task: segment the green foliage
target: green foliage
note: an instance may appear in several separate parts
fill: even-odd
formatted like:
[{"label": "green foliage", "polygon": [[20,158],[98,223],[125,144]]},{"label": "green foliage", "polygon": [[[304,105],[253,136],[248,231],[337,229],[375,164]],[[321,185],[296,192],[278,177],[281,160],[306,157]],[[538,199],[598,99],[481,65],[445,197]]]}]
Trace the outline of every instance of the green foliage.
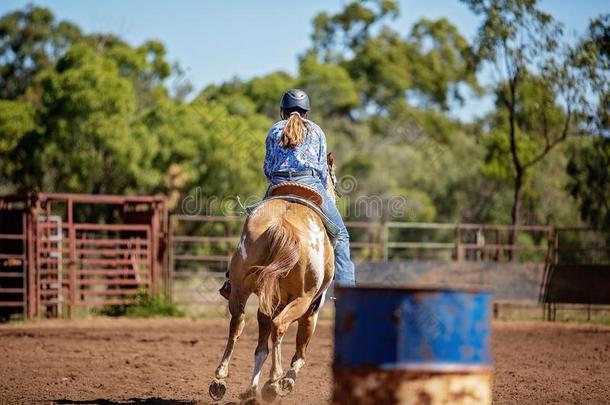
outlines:
[{"label": "green foliage", "polygon": [[345,68],[358,87],[361,99],[368,105],[373,105],[381,111],[394,102],[404,100],[408,93],[424,107],[436,106],[448,110],[450,101],[463,101],[459,87],[469,87],[476,92],[480,91],[476,76],[476,62],[470,45],[453,24],[444,18],[434,21],[423,19],[417,22],[407,36],[393,30],[383,23],[399,14],[398,4],[393,1],[363,1],[349,3],[343,10],[333,15],[319,14],[314,21],[314,48],[308,53],[328,62],[338,63]]},{"label": "green foliage", "polygon": [[[511,213],[512,225],[520,222],[523,216],[521,210],[523,194],[528,187],[531,171],[574,132],[575,122],[573,111],[579,108],[578,103],[586,99],[581,87],[573,83],[572,67],[570,54],[561,48],[563,36],[562,26],[549,15],[538,9],[536,0],[463,0],[482,20],[475,42],[474,51],[478,61],[491,66],[498,74],[494,82],[497,109],[490,114],[490,122],[495,132],[495,138],[488,142],[487,171],[503,177],[510,173],[514,191]],[[507,142],[500,142],[497,138],[503,132]],[[508,161],[511,170],[506,170]]]},{"label": "green foliage", "polygon": [[[111,60],[104,58],[85,45],[77,45],[69,50],[58,62],[56,70],[43,72],[37,79],[37,88],[42,98],[41,121],[45,123],[44,143],[34,156],[30,172],[42,189],[56,189],[68,191],[90,190],[99,193],[127,190],[145,179],[139,177],[141,163],[147,159],[147,139],[138,139],[131,130],[130,124],[136,109],[135,90],[130,82],[117,74],[117,67]],[[54,167],[53,171],[44,170],[48,167]]]},{"label": "green foliage", "polygon": [[0,99],[14,99],[23,95],[37,73],[52,66],[56,59],[81,36],[80,30],[75,26],[67,22],[56,22],[53,15],[48,9],[30,6],[24,10],[20,10],[7,14],[0,19],[0,67]]},{"label": "green foliage", "polygon": [[323,12],[317,15],[313,20],[314,32],[312,36],[315,48],[320,50],[322,55],[327,61],[340,59],[342,49],[352,49],[358,47],[368,40],[371,32],[375,27],[389,18],[396,18],[399,12],[397,2],[393,0],[364,0],[349,2],[341,11],[334,15],[329,15]]},{"label": "green foliage", "polygon": [[342,67],[338,65],[326,63],[319,63],[314,54],[306,56],[301,62],[300,67],[300,79],[298,85],[307,92],[312,100],[316,100],[316,104],[320,107],[316,109],[316,113],[324,117],[330,117],[345,116],[360,106],[360,101],[356,86],[349,76],[347,71]]},{"label": "green foliage", "polygon": [[197,98],[200,99],[217,102],[226,106],[231,113],[241,114],[245,116],[254,111],[275,120],[279,115],[279,101],[283,92],[290,88],[295,87],[297,81],[285,72],[275,72],[268,75],[254,78],[247,82],[243,82],[237,79],[224,83],[219,86],[211,85],[205,88]]},{"label": "green foliage", "polygon": [[114,317],[121,316],[125,316],[137,318],[166,317],[185,317],[185,312],[178,307],[176,303],[161,296],[153,296],[143,293],[138,296],[137,303],[133,305],[111,305],[103,307],[97,312],[101,315]]},{"label": "green foliage", "polygon": [[416,52],[414,56],[413,75],[413,84],[415,89],[425,97],[429,99],[429,104],[438,105],[443,109],[447,111],[449,99],[454,99],[462,103],[463,98],[459,90],[459,85],[466,85],[477,92],[481,91],[476,76],[476,63],[471,46],[459,32],[456,27],[444,18],[434,21],[424,19],[420,20],[413,26],[410,37],[415,47]]},{"label": "green foliage", "polygon": [[610,139],[599,137],[585,142],[573,151],[567,169],[571,179],[567,187],[573,197],[578,200],[582,218],[595,227],[601,229],[610,229]]},{"label": "green foliage", "polygon": [[[113,35],[100,33],[84,34],[73,24],[56,20],[48,9],[28,7],[0,17],[0,192],[35,190],[129,194],[162,193],[169,196],[172,209],[180,213],[186,200],[195,202],[190,213],[227,213],[235,210],[234,196],[252,199],[262,196],[267,182],[262,174],[265,135],[278,116],[278,102],[285,89],[302,86],[310,95],[313,107],[311,117],[322,126],[339,164],[339,178],[354,180],[340,206],[349,219],[416,221],[510,222],[518,171],[522,223],[579,225],[578,208],[587,222],[608,227],[607,146],[604,140],[589,140],[590,134],[608,135],[608,16],[597,17],[575,47],[564,50],[560,26],[531,0],[465,0],[481,21],[476,40],[470,43],[448,19],[420,20],[403,33],[387,25],[399,14],[398,2],[387,0],[350,1],[335,14],[321,13],[313,21],[312,47],[300,54],[298,76],[279,71],[245,80],[237,78],[207,87],[193,98],[187,97],[189,85],[169,90],[168,79],[184,75],[179,66],[168,62],[164,44],[152,40],[134,46]],[[481,66],[495,66],[501,77],[490,85],[496,100],[495,110],[479,121],[468,125],[446,113],[464,99],[464,91],[481,95],[482,89],[477,79]],[[583,137],[566,139],[576,132]],[[158,307],[154,301],[143,306]]]},{"label": "green foliage", "polygon": [[3,185],[8,185],[17,171],[22,168],[22,163],[15,160],[13,153],[27,135],[36,131],[37,127],[35,115],[35,111],[29,103],[22,101],[4,100],[0,100],[0,186],[0,192],[5,192],[14,191]]}]

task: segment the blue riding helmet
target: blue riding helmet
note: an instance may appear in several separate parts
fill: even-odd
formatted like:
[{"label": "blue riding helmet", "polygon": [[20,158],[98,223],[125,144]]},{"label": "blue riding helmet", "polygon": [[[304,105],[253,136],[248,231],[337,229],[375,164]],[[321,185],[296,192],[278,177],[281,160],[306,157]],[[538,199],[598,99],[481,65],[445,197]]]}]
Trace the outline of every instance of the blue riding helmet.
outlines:
[{"label": "blue riding helmet", "polygon": [[280,104],[280,108],[284,110],[288,110],[299,109],[306,111],[310,111],[310,104],[308,95],[302,90],[298,89],[290,89],[283,94]]}]

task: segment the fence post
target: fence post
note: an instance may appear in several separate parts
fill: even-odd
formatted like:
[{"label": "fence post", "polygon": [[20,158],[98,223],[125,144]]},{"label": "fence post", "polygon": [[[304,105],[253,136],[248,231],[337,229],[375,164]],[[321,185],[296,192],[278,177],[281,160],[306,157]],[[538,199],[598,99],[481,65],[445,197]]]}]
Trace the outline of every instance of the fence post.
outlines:
[{"label": "fence post", "polygon": [[169,250],[168,255],[168,277],[166,289],[166,296],[169,300],[173,300],[173,286],[174,268],[175,264],[174,259],[174,243],[173,236],[174,229],[173,222],[173,218],[169,216],[168,221],[168,244],[167,249]]},{"label": "fence post", "polygon": [[22,273],[22,285],[23,291],[22,295],[23,301],[23,315],[25,320],[29,315],[29,295],[28,293],[29,289],[28,285],[27,264],[28,257],[27,240],[27,234],[26,230],[27,226],[27,215],[25,211],[22,215]]},{"label": "fence post", "polygon": [[151,287],[154,297],[160,293],[160,282],[162,279],[158,268],[159,250],[160,243],[159,236],[160,229],[159,226],[160,219],[157,204],[155,203],[150,203],[149,208],[152,212],[152,222],[151,227],[150,242],[152,245],[152,260],[151,264],[152,266],[151,271],[152,283]]},{"label": "fence post", "polygon": [[164,248],[163,252],[162,265],[162,270],[164,282],[164,294],[167,299],[171,299],[171,281],[169,271],[169,243],[170,239],[169,232],[169,213],[167,204],[167,200],[163,200],[162,205],[163,216],[162,214],[163,222],[162,233],[164,236],[162,245]]},{"label": "fence post", "polygon": [[36,284],[35,275],[35,239],[34,216],[34,210],[30,196],[28,196],[27,209],[27,260],[28,288],[28,318],[31,319],[36,315],[36,291],[35,282]]},{"label": "fence post", "polygon": [[69,250],[69,280],[70,278],[69,287],[69,293],[68,316],[70,320],[73,316],[73,311],[76,301],[76,266],[75,268],[76,261],[76,230],[74,225],[73,210],[73,200],[68,198],[68,206],[67,211],[68,216]]},{"label": "fence post", "polygon": [[496,228],[495,231],[495,243],[496,247],[495,252],[495,261],[499,261],[500,259],[500,248],[499,250],[500,242],[500,230]]},{"label": "fence post", "polygon": [[386,263],[389,259],[389,245],[388,247],[389,241],[388,242],[389,234],[389,226],[388,222],[384,222],[383,225],[382,237],[383,255],[383,259]]},{"label": "fence post", "polygon": [[553,259],[553,264],[557,264],[559,260],[558,256],[559,246],[559,230],[555,229],[554,234],[554,238],[553,242],[554,246],[553,251],[553,256],[552,261]]},{"label": "fence post", "polygon": [[462,251],[461,242],[461,228],[459,222],[456,226],[455,238],[456,260],[457,261],[461,261],[462,259],[462,254],[461,249]]}]

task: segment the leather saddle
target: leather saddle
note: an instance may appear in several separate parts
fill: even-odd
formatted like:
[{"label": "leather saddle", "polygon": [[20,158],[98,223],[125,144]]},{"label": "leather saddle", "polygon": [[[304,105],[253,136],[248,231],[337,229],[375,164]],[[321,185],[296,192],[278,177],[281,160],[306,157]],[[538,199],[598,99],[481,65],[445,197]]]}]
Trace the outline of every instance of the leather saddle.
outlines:
[{"label": "leather saddle", "polygon": [[259,205],[268,200],[279,199],[286,201],[298,203],[306,206],[314,211],[321,219],[325,227],[332,245],[335,246],[337,237],[339,232],[339,227],[326,216],[321,209],[323,198],[321,194],[314,188],[304,184],[296,182],[284,182],[270,187],[267,198],[245,208],[246,212],[249,216]]},{"label": "leather saddle", "polygon": [[303,198],[314,203],[318,206],[322,206],[323,199],[320,193],[314,188],[310,186],[301,183],[295,182],[284,182],[270,187],[269,192],[269,196],[295,196]]}]

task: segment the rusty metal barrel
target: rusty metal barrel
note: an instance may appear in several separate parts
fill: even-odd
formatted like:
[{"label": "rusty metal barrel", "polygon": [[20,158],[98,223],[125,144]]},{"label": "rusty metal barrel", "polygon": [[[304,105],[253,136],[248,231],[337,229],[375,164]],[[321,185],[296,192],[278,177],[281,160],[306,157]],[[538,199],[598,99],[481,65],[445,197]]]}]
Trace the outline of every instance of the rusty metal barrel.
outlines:
[{"label": "rusty metal barrel", "polygon": [[333,404],[491,404],[492,363],[491,346],[491,293],[474,289],[417,288],[402,288],[369,286],[352,288],[336,288],[336,311],[333,372],[334,376]]}]

